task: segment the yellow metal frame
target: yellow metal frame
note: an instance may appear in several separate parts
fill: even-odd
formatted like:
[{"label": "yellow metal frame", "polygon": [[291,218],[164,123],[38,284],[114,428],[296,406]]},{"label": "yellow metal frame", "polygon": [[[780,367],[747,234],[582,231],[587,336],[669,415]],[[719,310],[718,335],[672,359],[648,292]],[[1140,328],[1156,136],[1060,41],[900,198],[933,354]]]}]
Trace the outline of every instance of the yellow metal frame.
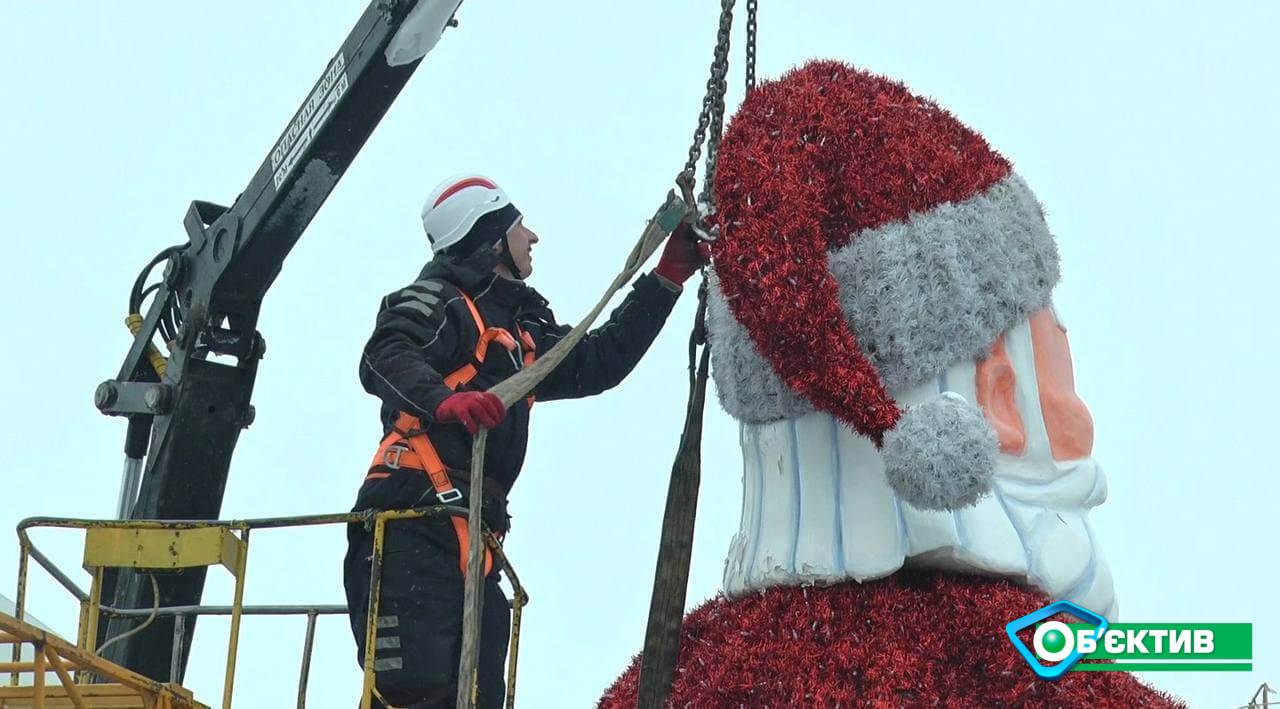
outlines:
[{"label": "yellow metal frame", "polygon": [[[177,685],[158,682],[113,664],[31,625],[0,613],[0,645],[12,644],[15,658],[21,658],[21,647],[25,644],[33,648],[33,660],[29,662],[14,661],[0,664],[0,672],[10,672],[13,678],[11,686],[0,687],[0,707],[30,707],[34,709],[70,706],[79,709],[89,709],[93,707],[146,707],[150,709],[209,709],[194,700],[190,692]],[[80,684],[72,679],[72,672],[91,672],[106,680],[106,684]],[[32,685],[19,686],[17,679],[23,672],[33,675]],[[56,675],[59,685],[55,687],[47,685],[47,676],[50,672]]]},{"label": "yellow metal frame", "polygon": [[[161,684],[95,656],[102,607],[101,596],[105,568],[130,568],[145,572],[220,565],[227,569],[235,579],[222,708],[231,708],[250,530],[333,524],[362,524],[374,527],[374,557],[371,571],[370,606],[366,621],[361,708],[370,709],[376,695],[374,661],[386,528],[387,522],[439,515],[467,515],[463,508],[439,505],[404,510],[229,521],[91,520],[63,518],[31,518],[18,525],[20,550],[15,619],[0,614],[0,644],[13,643],[12,663],[0,663],[0,672],[10,672],[10,687],[0,687],[0,707],[8,707],[5,697],[45,696],[44,675],[60,666],[75,672],[75,682],[58,675],[71,706],[104,706],[91,702],[78,704],[74,696],[91,697],[94,692],[117,691],[151,692],[155,697],[144,706],[160,709],[204,708],[177,684]],[[58,579],[82,599],[75,646],[23,623],[28,569],[31,556],[52,573],[52,563],[35,552],[27,531],[39,527],[80,529],[85,531],[83,566],[93,577],[88,595],[63,579]],[[529,598],[496,537],[487,530],[481,531],[486,546],[501,563],[514,590],[512,625],[509,648],[506,707],[513,708],[522,611]],[[35,663],[21,663],[20,644],[28,641],[37,648]],[[86,685],[88,672],[115,681],[116,685]],[[18,687],[20,674],[34,672],[36,689],[31,686]]]},{"label": "yellow metal frame", "polygon": [[125,567],[156,570],[222,565],[235,575],[245,552],[245,544],[231,529],[219,526],[169,529],[107,527],[87,528],[84,549],[84,565],[87,571],[97,567]]},{"label": "yellow metal frame", "polygon": [[223,709],[231,709],[248,550],[249,528],[236,529],[216,522],[203,524],[178,524],[171,527],[144,522],[105,525],[93,524],[85,527],[84,568],[93,575],[87,608],[81,611],[85,621],[78,634],[78,640],[86,653],[95,653],[101,613],[101,592],[105,568],[130,568],[142,571],[159,571],[220,565],[228,569],[235,581],[227,659],[224,672]]}]

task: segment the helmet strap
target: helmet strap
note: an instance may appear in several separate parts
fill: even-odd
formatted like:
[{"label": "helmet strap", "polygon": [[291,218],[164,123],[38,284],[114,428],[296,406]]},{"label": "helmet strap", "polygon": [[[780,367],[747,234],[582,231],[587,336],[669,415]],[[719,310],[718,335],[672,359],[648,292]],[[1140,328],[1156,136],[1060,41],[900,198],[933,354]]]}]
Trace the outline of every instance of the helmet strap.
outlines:
[{"label": "helmet strap", "polygon": [[523,281],[524,279],[514,260],[510,247],[509,240],[509,232],[503,234],[503,236],[500,242],[500,247],[499,251],[501,262],[508,268],[515,279]]}]

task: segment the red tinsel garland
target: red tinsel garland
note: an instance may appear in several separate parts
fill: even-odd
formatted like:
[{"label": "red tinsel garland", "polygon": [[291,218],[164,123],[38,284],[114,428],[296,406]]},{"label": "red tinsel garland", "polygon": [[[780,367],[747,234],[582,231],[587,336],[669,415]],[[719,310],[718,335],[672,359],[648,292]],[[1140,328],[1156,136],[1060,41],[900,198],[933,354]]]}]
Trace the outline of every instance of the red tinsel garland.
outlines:
[{"label": "red tinsel garland", "polygon": [[[1049,603],[1046,597],[1002,580],[945,573],[902,571],[886,579],[862,584],[852,581],[829,587],[777,589],[735,600],[715,598],[686,616],[670,706],[715,709],[723,707],[1042,707],[1178,707],[1181,702],[1146,686],[1130,674],[1117,672],[1070,673],[1054,682],[1038,679],[1006,639],[1004,625]],[[640,673],[637,660],[601,698],[601,709],[633,709]]]},{"label": "red tinsel garland", "polygon": [[812,62],[752,91],[728,127],[721,145],[715,182],[721,237],[713,247],[716,272],[732,310],[781,379],[811,402],[878,442],[901,414],[844,319],[838,301],[838,288],[827,267],[827,250],[847,243],[860,232],[978,194],[1009,173],[1011,166],[978,135],[931,101],[914,96],[901,84],[834,61]]}]

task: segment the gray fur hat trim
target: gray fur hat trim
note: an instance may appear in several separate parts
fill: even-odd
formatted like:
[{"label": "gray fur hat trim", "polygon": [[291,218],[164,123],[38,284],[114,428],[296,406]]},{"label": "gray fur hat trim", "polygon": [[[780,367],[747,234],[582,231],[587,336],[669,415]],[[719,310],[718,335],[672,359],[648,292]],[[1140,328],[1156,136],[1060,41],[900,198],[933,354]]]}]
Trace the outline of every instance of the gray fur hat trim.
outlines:
[{"label": "gray fur hat trim", "polygon": [[[846,245],[829,253],[829,267],[839,287],[842,310],[860,345],[891,392],[925,381],[955,362],[985,356],[999,334],[1046,305],[1059,278],[1059,257],[1039,204],[1023,180],[1013,172],[981,194],[957,203],[948,203],[908,219],[859,233]],[[733,417],[751,423],[803,416],[813,410],[812,405],[785,385],[755,347],[712,277],[709,300],[708,325],[716,387],[722,407]]]}]

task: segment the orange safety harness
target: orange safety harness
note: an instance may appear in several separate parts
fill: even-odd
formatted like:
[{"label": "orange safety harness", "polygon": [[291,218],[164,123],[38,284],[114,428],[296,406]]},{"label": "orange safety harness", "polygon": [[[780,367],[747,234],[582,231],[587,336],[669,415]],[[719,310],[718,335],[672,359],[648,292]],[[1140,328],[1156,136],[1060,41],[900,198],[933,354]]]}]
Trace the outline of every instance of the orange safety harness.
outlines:
[{"label": "orange safety harness", "polygon": [[[383,439],[372,461],[365,480],[387,478],[390,474],[385,468],[417,470],[427,475],[441,504],[457,502],[464,495],[454,484],[447,469],[427,435],[419,418],[408,413],[401,413],[390,432]],[[454,390],[468,383],[477,375],[479,365],[484,362],[489,346],[495,342],[509,352],[517,350],[517,341],[507,329],[487,326],[472,299],[460,291],[461,296],[471,313],[479,334],[472,361],[449,374],[444,380],[445,385]],[[459,545],[459,565],[465,577],[466,571],[469,536],[466,518],[450,515]],[[534,363],[536,346],[532,337],[517,324],[517,331],[524,348],[522,365],[526,367]],[[485,549],[485,575],[492,570],[492,554]],[[529,406],[533,406],[534,398],[531,394],[527,399]]]}]

